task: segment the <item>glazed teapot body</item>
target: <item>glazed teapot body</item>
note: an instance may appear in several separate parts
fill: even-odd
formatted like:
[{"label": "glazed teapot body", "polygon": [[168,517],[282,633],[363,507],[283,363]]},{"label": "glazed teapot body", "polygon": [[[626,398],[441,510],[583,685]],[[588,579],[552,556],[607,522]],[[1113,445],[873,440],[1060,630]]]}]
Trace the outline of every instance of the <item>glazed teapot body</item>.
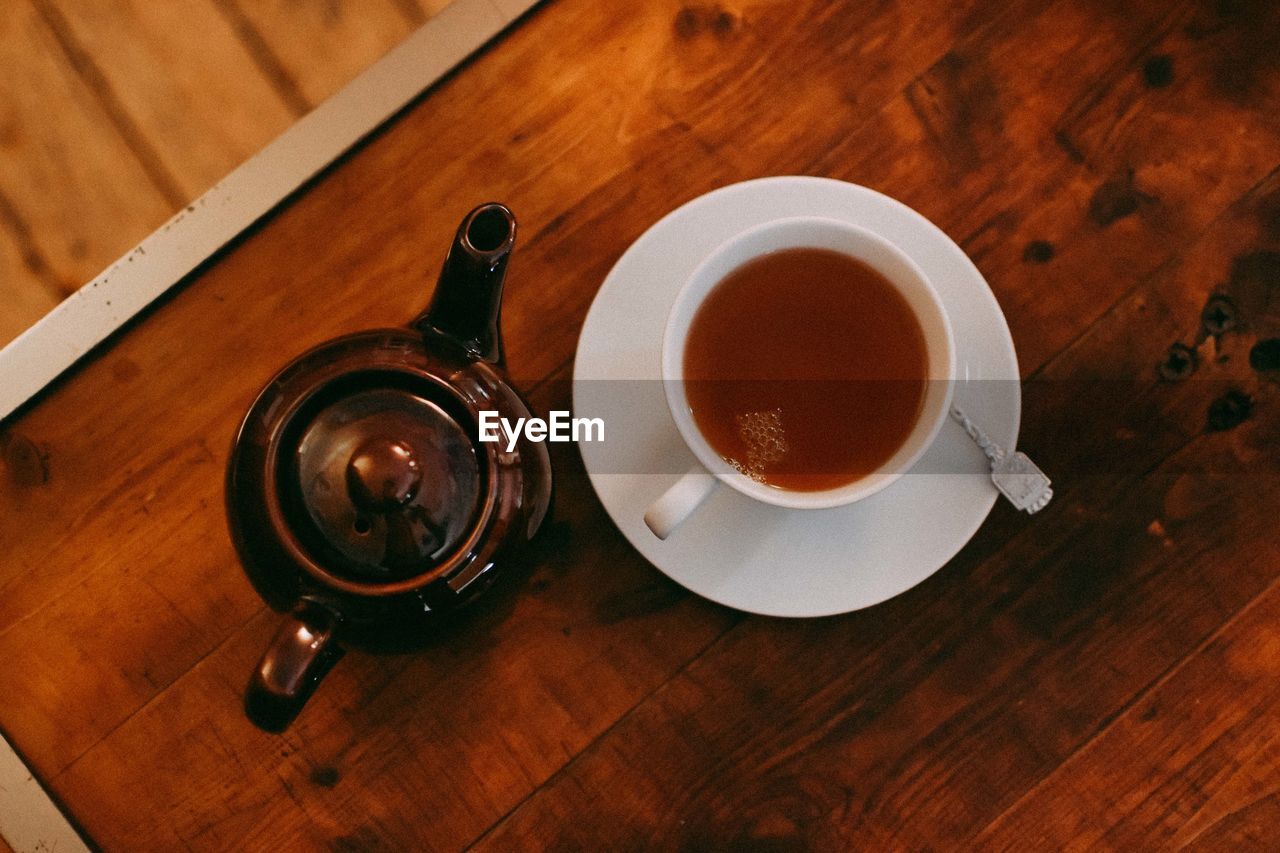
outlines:
[{"label": "glazed teapot body", "polygon": [[237,434],[227,474],[227,510],[233,542],[254,588],[286,619],[249,681],[245,711],[262,728],[278,731],[287,726],[346,645],[374,649],[407,649],[426,641],[440,617],[474,598],[511,564],[542,527],[550,507],[552,475],[545,445],[522,438],[514,444],[479,441],[480,414],[488,411],[511,421],[530,417],[529,407],[507,382],[499,324],[502,282],[515,235],[515,220],[504,206],[489,203],[473,210],[460,225],[429,308],[408,327],[356,333],[328,342],[296,359],[271,380],[252,405]]}]

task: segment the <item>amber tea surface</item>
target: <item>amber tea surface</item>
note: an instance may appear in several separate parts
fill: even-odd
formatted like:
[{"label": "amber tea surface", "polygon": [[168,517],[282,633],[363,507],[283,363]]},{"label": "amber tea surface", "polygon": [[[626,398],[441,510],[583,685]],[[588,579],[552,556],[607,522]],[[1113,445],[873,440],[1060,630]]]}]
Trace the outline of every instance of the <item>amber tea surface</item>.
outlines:
[{"label": "amber tea surface", "polygon": [[795,248],[760,256],[733,271],[714,287],[696,313],[688,330],[683,365],[685,390],[695,423],[712,448],[737,469],[761,482],[783,489],[817,492],[849,484],[878,469],[896,453],[916,425],[925,395],[928,367],[924,333],[908,302],[882,274],[855,258],[827,249]]}]

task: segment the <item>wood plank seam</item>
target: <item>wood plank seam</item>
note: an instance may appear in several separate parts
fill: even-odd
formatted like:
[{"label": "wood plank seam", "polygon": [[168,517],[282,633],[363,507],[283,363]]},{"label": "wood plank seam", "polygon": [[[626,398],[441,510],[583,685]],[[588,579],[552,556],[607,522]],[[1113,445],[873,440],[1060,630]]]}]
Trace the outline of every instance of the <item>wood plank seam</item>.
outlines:
[{"label": "wood plank seam", "polygon": [[244,13],[235,0],[213,0],[213,5],[232,28],[259,70],[289,109],[299,118],[308,113],[313,106],[302,93],[301,89],[254,24]]},{"label": "wood plank seam", "polygon": [[1042,776],[1003,811],[978,832],[975,837],[989,831],[1058,775],[1067,771],[1069,765],[1077,761],[1086,748],[1105,734],[1111,725],[1172,679],[1195,658],[1220,639],[1223,635],[1269,595],[1280,590],[1280,576],[1264,589],[1236,610],[1211,632],[1191,651],[1174,662],[1131,698],[1122,708],[1106,719],[1088,739],[1082,742],[1050,771]]},{"label": "wood plank seam", "polygon": [[156,188],[174,209],[181,207],[187,200],[176,177],[166,168],[162,160],[123,105],[106,76],[89,53],[74,36],[68,23],[57,8],[47,0],[30,0],[43,20],[73,69],[93,94],[110,120],[112,125]]},{"label": "wood plank seam", "polygon": [[[1255,709],[1253,713],[1233,723],[1228,727],[1220,731],[1187,762],[1187,766],[1193,766],[1202,759],[1211,755],[1224,741],[1228,741],[1238,732],[1246,730],[1259,719],[1261,713]],[[1161,792],[1158,786],[1145,795],[1133,810],[1137,811],[1160,796]],[[1205,832],[1214,829],[1214,824],[1209,824],[1204,827],[1183,846],[1183,850],[1191,847],[1196,839]],[[1247,808],[1253,803],[1247,803],[1232,812]],[[1186,660],[1189,665],[1192,661],[1193,655],[1189,655]],[[1266,592],[1255,598],[1255,602],[1261,600]],[[1170,811],[1177,808],[1176,804],[1170,807]],[[1199,654],[1202,649],[1197,649],[1195,654]]]},{"label": "wood plank seam", "polygon": [[[228,643],[235,639],[244,628],[269,608],[263,604],[258,607],[243,621],[227,632],[225,637],[199,657],[182,673],[173,679],[174,684],[196,668],[202,662],[220,650]],[[104,740],[117,730],[123,727],[138,714],[165,696],[165,690],[159,689],[155,694],[114,725],[103,738]],[[97,744],[93,744],[77,755],[58,772],[45,781],[52,784],[71,771],[76,765]]]},{"label": "wood plank seam", "polygon": [[69,296],[77,287],[61,279],[53,269],[34,239],[30,228],[17,208],[3,191],[0,191],[0,223],[12,237],[17,245],[23,264],[49,294],[60,299]]},{"label": "wood plank seam", "polygon": [[748,613],[734,612],[730,622],[668,676],[637,700],[548,777],[522,797],[505,812],[499,816],[480,834],[464,845],[464,849],[471,849],[483,843],[492,833],[501,828],[506,821],[542,790],[550,786],[559,778],[570,771],[579,760],[592,751],[592,749],[652,698],[660,693],[719,644],[744,622],[749,619]]},{"label": "wood plank seam", "polygon": [[392,0],[392,5],[400,14],[405,21],[410,25],[416,27],[426,22],[427,16],[421,6],[414,0]]},{"label": "wood plank seam", "polygon": [[[1245,812],[1258,804],[1275,798],[1275,792],[1269,793],[1259,793],[1257,797],[1233,809],[1217,822],[1207,824],[1195,832],[1181,848],[1185,850],[1193,850],[1198,848],[1198,843],[1207,833],[1214,832],[1221,821]],[[1196,760],[1207,755],[1230,734],[1243,727],[1245,722],[1253,722],[1257,715],[1252,719],[1237,723],[1217,737],[1196,756]],[[1158,791],[1153,790],[1142,802],[1142,806],[1149,802],[1157,795]],[[1251,839],[1259,842],[1265,839]]]}]

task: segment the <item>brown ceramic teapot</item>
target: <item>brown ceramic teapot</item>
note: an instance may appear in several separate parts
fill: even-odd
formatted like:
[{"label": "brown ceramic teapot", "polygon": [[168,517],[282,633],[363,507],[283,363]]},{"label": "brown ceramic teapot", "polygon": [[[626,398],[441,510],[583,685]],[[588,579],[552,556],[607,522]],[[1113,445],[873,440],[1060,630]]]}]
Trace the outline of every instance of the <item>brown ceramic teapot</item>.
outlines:
[{"label": "brown ceramic teapot", "polygon": [[527,405],[506,381],[499,323],[502,284],[517,228],[507,207],[491,202],[466,215],[448,252],[430,307],[406,328],[363,332],[333,340],[297,358],[272,379],[250,408],[235,439],[227,476],[227,509],[233,541],[252,584],[273,608],[288,615],[251,678],[244,703],[249,717],[264,730],[280,731],[287,727],[345,646],[406,648],[426,637],[437,618],[483,591],[539,530],[550,508],[552,474],[546,446],[521,438],[515,449],[478,439],[479,413],[489,410],[510,421],[531,416]]}]

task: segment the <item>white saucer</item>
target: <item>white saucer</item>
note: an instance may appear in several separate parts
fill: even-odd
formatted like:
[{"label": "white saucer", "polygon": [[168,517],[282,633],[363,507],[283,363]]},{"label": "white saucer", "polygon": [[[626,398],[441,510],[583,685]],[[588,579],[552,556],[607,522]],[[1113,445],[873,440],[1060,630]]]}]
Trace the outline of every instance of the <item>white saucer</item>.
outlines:
[{"label": "white saucer", "polygon": [[864,187],[829,179],[806,177],[773,177],[727,186],[695,199],[658,221],[624,253],[600,287],[581,332],[574,369],[574,415],[603,418],[606,441],[578,443],[590,480],[607,512],[627,539],[660,570],[690,590],[726,606],[769,616],[810,617],[842,613],[876,604],[918,584],[950,560],[979,528],[997,498],[985,457],[956,424],[949,421],[923,459],[893,486],[855,504],[827,510],[791,510],[760,504],[723,485],[666,541],[657,540],[642,520],[646,508],[696,462],[671,420],[660,382],[661,339],[671,301],[697,263],[714,248],[743,229],[780,217],[819,215],[863,225],[897,244],[925,271],[944,303],[955,332],[957,361],[955,401],[1006,449],[1016,446],[1021,402],[1016,353],[1003,313],[981,274],[959,247],[931,222],[901,203]]}]

